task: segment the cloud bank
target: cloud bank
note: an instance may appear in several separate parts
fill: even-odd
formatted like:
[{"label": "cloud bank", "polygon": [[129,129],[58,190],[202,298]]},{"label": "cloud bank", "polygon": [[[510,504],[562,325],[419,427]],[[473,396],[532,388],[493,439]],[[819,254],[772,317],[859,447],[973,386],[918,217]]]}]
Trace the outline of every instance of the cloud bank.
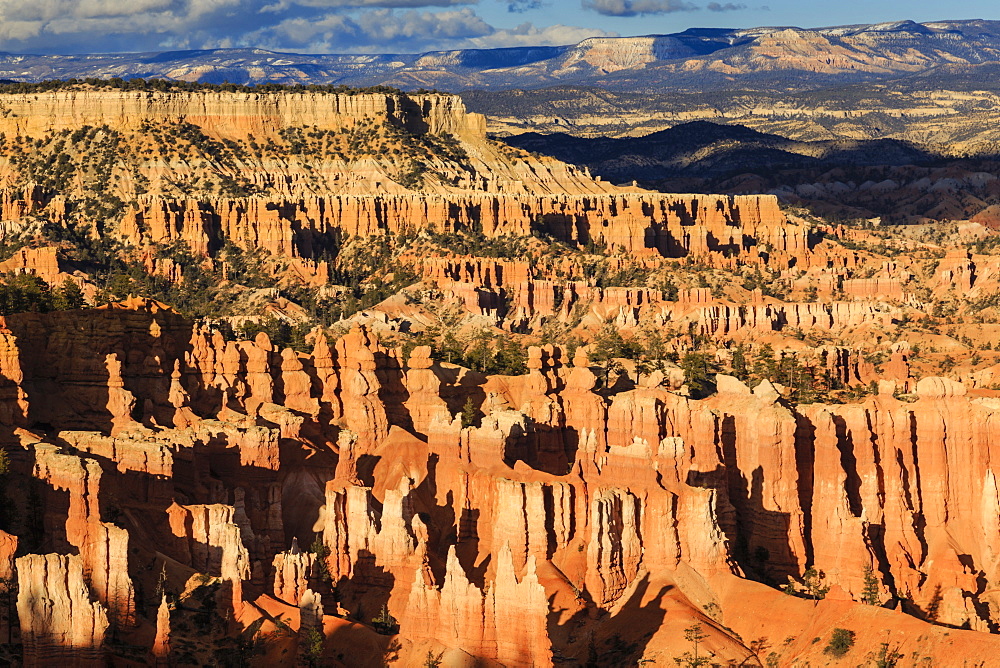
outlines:
[{"label": "cloud bank", "polygon": [[699,7],[683,0],[583,0],[582,4],[585,9],[590,9],[607,16],[627,17],[697,10]]},{"label": "cloud bank", "polygon": [[[497,29],[475,11],[475,0],[0,0],[0,49],[13,52],[66,53],[250,47],[318,53],[396,52],[408,53],[432,50],[574,43],[588,37],[614,35],[606,30],[563,25],[537,26],[529,21],[513,28]],[[501,0],[511,12],[527,12],[543,6],[541,0]]]},{"label": "cloud bank", "polygon": [[[417,53],[431,50],[573,44],[589,37],[616,35],[608,30],[567,25],[538,25],[530,20],[531,14],[556,4],[556,0],[0,0],[0,51],[35,53],[93,53],[246,47],[313,53]],[[743,4],[713,2],[698,6],[686,0],[580,0],[580,7],[608,17],[631,17],[706,9],[715,12],[745,9]],[[525,16],[526,21],[512,28],[497,28],[477,11],[481,2]]]}]

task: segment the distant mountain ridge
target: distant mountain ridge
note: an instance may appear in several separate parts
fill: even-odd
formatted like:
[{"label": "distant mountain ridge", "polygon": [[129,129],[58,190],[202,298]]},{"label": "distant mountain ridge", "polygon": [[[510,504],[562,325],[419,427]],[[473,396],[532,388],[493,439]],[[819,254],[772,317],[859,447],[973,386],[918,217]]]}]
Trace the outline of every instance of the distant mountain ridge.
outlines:
[{"label": "distant mountain ridge", "polygon": [[226,49],[143,53],[66,55],[0,54],[0,78],[21,81],[92,77],[154,77],[218,83],[305,83],[363,85],[387,84],[407,89],[431,87],[447,90],[537,88],[559,85],[594,85],[614,90],[651,91],[669,87],[686,90],[715,90],[745,86],[807,89],[822,85],[899,78],[928,72],[942,66],[960,69],[986,63],[1000,63],[1000,21],[968,20],[916,23],[912,21],[806,29],[794,27],[766,27],[746,29],[690,29],[676,34],[618,38],[594,37],[573,45],[443,51],[418,54],[346,54],[312,55],[270,52],[262,49]]},{"label": "distant mountain ridge", "polygon": [[738,125],[723,125],[696,120],[640,137],[587,139],[566,134],[526,133],[507,138],[507,143],[520,149],[546,154],[568,163],[587,166],[595,174],[616,182],[637,180],[647,182],[683,177],[724,178],[747,172],[769,173],[778,170],[818,168],[822,167],[902,165],[937,161],[941,158],[899,140],[887,139],[864,141],[846,140],[800,141],[758,131]]},{"label": "distant mountain ridge", "polygon": [[969,220],[1000,229],[1000,154],[983,154],[974,159],[942,156],[899,139],[801,141],[732,124],[723,125],[699,121],[682,124],[641,137],[609,137],[587,138],[564,134],[526,133],[506,138],[507,143],[521,149],[545,154],[582,167],[612,182],[631,182],[665,192],[742,194],[765,193],[776,195],[785,204],[805,207],[828,220],[880,220],[887,223],[919,224]]}]

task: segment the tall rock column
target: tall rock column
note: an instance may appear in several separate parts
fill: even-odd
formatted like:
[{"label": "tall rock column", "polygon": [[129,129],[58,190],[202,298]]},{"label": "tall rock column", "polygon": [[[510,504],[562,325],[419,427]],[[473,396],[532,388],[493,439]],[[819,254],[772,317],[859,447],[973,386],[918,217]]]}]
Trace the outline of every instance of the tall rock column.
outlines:
[{"label": "tall rock column", "polygon": [[101,601],[106,605],[111,622],[127,627],[134,623],[134,595],[133,584],[128,573],[128,555],[129,533],[124,529],[100,520],[99,493],[103,472],[97,461],[58,453],[56,446],[38,443],[35,447],[36,460],[34,476],[47,482],[57,491],[67,491],[69,499],[68,515],[65,521],[65,533],[68,543],[78,549],[83,565],[85,577]]},{"label": "tall rock column", "polygon": [[169,666],[168,659],[170,652],[170,637],[171,633],[170,624],[170,612],[165,593],[161,598],[157,613],[156,626],[156,633],[152,650],[154,658],[154,666]]},{"label": "tall rock column", "polygon": [[637,574],[642,556],[642,542],[640,530],[640,521],[642,513],[641,500],[627,491],[611,489],[597,491],[592,498],[590,510],[590,522],[591,534],[587,552],[587,587],[597,604],[603,606],[610,605],[622,594]]},{"label": "tall rock column", "polygon": [[371,338],[365,329],[360,327],[352,330],[336,343],[337,359],[342,360],[340,383],[345,425],[356,435],[355,456],[372,452],[376,444],[387,436],[389,426],[385,407],[379,396],[381,385],[376,374],[377,367],[376,352],[383,352],[378,343]]},{"label": "tall rock column", "polygon": [[24,648],[24,666],[56,665],[79,667],[104,665],[102,645],[109,625],[107,615],[100,603],[91,601],[89,591],[84,580],[83,563],[79,556],[49,554],[45,555],[28,555],[17,559],[18,588],[17,608]]},{"label": "tall rock column", "polygon": [[273,563],[274,576],[273,587],[274,596],[279,599],[291,605],[298,605],[308,588],[310,578],[314,567],[315,555],[309,552],[303,552],[299,547],[297,540],[293,538],[291,548],[287,551],[275,555]]}]

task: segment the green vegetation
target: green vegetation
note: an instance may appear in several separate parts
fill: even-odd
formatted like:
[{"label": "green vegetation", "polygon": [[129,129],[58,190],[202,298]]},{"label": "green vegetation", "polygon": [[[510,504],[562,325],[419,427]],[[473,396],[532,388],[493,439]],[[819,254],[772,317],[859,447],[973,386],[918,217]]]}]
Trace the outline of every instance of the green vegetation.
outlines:
[{"label": "green vegetation", "polygon": [[815,600],[822,600],[826,596],[830,589],[830,585],[826,584],[826,575],[812,566],[803,573],[801,583],[794,581],[790,576],[788,584],[781,588],[787,594]]},{"label": "green vegetation", "polygon": [[861,596],[862,602],[868,605],[877,606],[881,606],[881,591],[879,581],[870,565],[866,565],[864,571],[864,582]]},{"label": "green vegetation", "polygon": [[35,312],[44,313],[52,311],[77,309],[85,307],[83,293],[74,281],[67,279],[60,287],[53,289],[42,279],[32,274],[7,274],[0,277],[0,315],[25,312]]},{"label": "green vegetation", "polygon": [[487,329],[482,329],[460,339],[451,331],[442,332],[439,328],[429,328],[412,337],[407,338],[403,346],[404,357],[408,358],[413,349],[418,346],[430,346],[432,359],[460,365],[487,375],[520,375],[526,373],[527,349],[515,339]]},{"label": "green vegetation", "polygon": [[680,368],[684,371],[686,383],[693,398],[702,398],[712,393],[715,386],[715,375],[721,370],[714,358],[707,353],[701,352],[692,352],[684,355],[680,361]]},{"label": "green vegetation", "polygon": [[840,658],[847,654],[853,646],[855,641],[855,633],[850,630],[842,628],[835,628],[832,633],[831,639],[829,643],[824,649],[824,653]]},{"label": "green vegetation", "polygon": [[387,605],[383,605],[379,615],[372,619],[372,625],[379,634],[386,635],[396,635],[399,631],[399,625],[396,619],[388,611]]},{"label": "green vegetation", "polygon": [[463,428],[476,427],[480,419],[480,411],[478,407],[471,396],[467,398],[467,399],[462,409],[461,416],[461,424]]},{"label": "green vegetation", "polygon": [[686,641],[691,642],[692,649],[678,657],[674,657],[673,661],[679,666],[683,668],[697,668],[701,666],[707,666],[711,664],[711,655],[706,656],[700,655],[699,650],[700,643],[709,637],[702,629],[701,624],[697,623],[685,629],[684,636]]},{"label": "green vegetation", "polygon": [[320,629],[314,628],[310,628],[304,635],[302,641],[304,645],[304,649],[303,654],[309,666],[313,668],[323,665],[324,637],[323,633]]},{"label": "green vegetation", "polygon": [[[106,79],[92,78],[56,80],[50,80],[39,82],[12,82],[0,84],[0,94],[19,94],[81,89],[170,92],[228,92],[251,93],[312,93],[346,95],[380,94],[405,95],[405,92],[399,89],[382,85],[367,87],[350,87],[345,85],[303,84],[288,85],[272,83],[253,85],[246,85],[227,83],[219,84],[173,80],[113,77]],[[438,92],[431,90],[421,89],[417,94]]]},{"label": "green vegetation", "polygon": [[903,656],[896,648],[891,647],[889,643],[882,643],[874,658],[874,668],[895,668]]},{"label": "green vegetation", "polygon": [[315,555],[315,568],[321,581],[325,583],[330,583],[332,578],[327,560],[330,554],[330,549],[324,543],[321,535],[317,534],[313,542],[310,547],[310,551]]}]

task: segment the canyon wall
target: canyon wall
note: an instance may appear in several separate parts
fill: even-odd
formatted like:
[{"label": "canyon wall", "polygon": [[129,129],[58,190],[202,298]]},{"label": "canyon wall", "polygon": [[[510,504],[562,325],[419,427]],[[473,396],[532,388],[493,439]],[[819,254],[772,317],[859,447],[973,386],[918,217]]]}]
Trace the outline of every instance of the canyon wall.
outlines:
[{"label": "canyon wall", "polygon": [[320,249],[331,246],[334,234],[366,237],[429,230],[445,233],[479,230],[488,237],[548,234],[561,241],[597,244],[609,249],[621,249],[634,254],[673,257],[692,255],[755,253],[764,248],[779,254],[806,254],[811,244],[807,227],[789,223],[772,196],[667,195],[648,193],[573,195],[507,195],[469,194],[461,195],[318,196],[294,200],[269,200],[263,198],[171,201],[158,197],[141,198],[125,215],[118,233],[131,244],[185,242],[194,253],[207,254],[227,239],[244,248],[259,248],[287,257],[315,257]]},{"label": "canyon wall", "polygon": [[[743,661],[750,650],[726,628],[746,628],[742,610],[786,582],[816,567],[838,594],[816,604],[839,625],[852,622],[861,651],[876,650],[883,638],[857,622],[858,615],[882,629],[921,627],[902,647],[941,658],[943,632],[968,641],[949,646],[947,659],[969,658],[1000,642],[986,633],[1000,622],[994,585],[1000,578],[996,442],[1000,444],[1000,403],[968,396],[963,385],[943,379],[922,379],[910,404],[882,394],[859,404],[790,406],[767,382],[752,390],[733,378],[719,377],[719,394],[695,401],[650,383],[598,394],[597,372],[582,353],[569,360],[558,347],[531,348],[525,376],[484,376],[430,359],[426,347],[404,359],[360,328],[335,341],[316,331],[311,355],[278,350],[262,335],[251,341],[230,341],[148,301],[86,313],[26,314],[5,318],[4,411],[4,437],[15,475],[36,486],[46,556],[25,557],[14,564],[24,593],[46,589],[64,601],[52,613],[18,604],[21,634],[34,634],[25,651],[46,653],[52,638],[86,629],[86,638],[56,642],[86,662],[114,648],[100,649],[105,628],[147,639],[159,657],[177,650],[185,626],[164,615],[156,577],[163,571],[172,591],[189,573],[216,583],[219,610],[249,621],[259,609],[302,608],[303,626],[394,619],[403,656],[421,660],[428,649],[515,666],[552,665],[558,656],[585,662],[593,639],[628,645],[627,657],[666,660],[681,650],[684,636],[671,620],[701,621],[715,655]],[[28,495],[17,493],[18,534],[33,548]],[[870,567],[880,601],[898,610],[861,605]],[[783,662],[821,655],[821,647],[782,648]],[[333,634],[328,651],[360,651],[358,643]],[[464,427],[458,414],[470,396],[480,415]],[[307,556],[297,547],[317,540],[324,550]],[[920,623],[902,610],[953,628]],[[368,630],[375,648],[387,637]],[[790,627],[763,629],[784,638]]]},{"label": "canyon wall", "polygon": [[333,129],[350,128],[363,119],[384,119],[416,133],[446,133],[483,139],[487,130],[483,115],[467,113],[460,97],[446,94],[425,94],[421,95],[373,93],[353,94],[318,93],[244,93],[205,91],[179,92],[92,90],[67,90],[21,94],[6,93],[0,96],[0,131],[9,136],[35,136],[88,126],[106,126],[119,130],[140,128],[144,122],[161,123],[188,122],[215,136],[241,140],[250,135],[261,139],[291,126],[314,126]]}]

